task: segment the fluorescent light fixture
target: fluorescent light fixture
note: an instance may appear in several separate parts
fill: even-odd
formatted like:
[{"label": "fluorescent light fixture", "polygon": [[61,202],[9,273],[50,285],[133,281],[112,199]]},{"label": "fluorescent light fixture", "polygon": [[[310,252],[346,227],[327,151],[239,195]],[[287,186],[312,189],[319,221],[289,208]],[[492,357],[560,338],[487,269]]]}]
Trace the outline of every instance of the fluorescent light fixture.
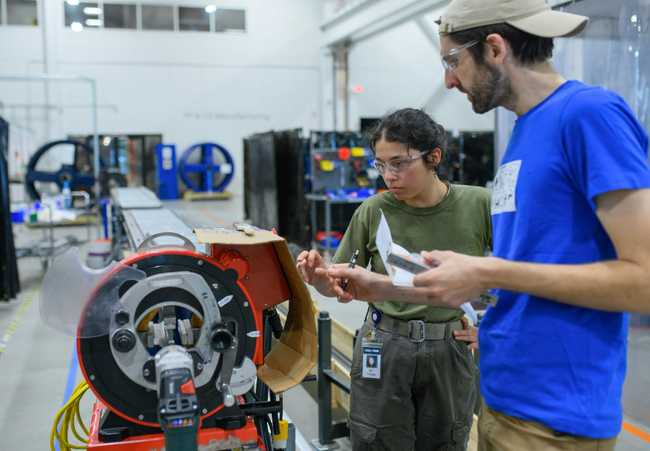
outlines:
[{"label": "fluorescent light fixture", "polygon": [[86,19],[85,22],[87,26],[92,27],[100,27],[102,23],[103,22],[99,19]]},{"label": "fluorescent light fixture", "polygon": [[103,139],[103,145],[106,146],[110,145],[112,138],[108,136],[105,136]]},{"label": "fluorescent light fixture", "polygon": [[215,5],[208,5],[205,7],[205,11],[210,14],[216,12],[217,8],[217,6]]},{"label": "fluorescent light fixture", "polygon": [[102,11],[101,8],[95,7],[84,7],[83,11],[85,15],[100,15]]},{"label": "fluorescent light fixture", "polygon": [[79,4],[79,0],[66,0],[67,4],[71,6],[78,6]]},{"label": "fluorescent light fixture", "polygon": [[75,32],[79,32],[83,31],[83,25],[79,22],[72,22],[70,26],[71,30]]}]

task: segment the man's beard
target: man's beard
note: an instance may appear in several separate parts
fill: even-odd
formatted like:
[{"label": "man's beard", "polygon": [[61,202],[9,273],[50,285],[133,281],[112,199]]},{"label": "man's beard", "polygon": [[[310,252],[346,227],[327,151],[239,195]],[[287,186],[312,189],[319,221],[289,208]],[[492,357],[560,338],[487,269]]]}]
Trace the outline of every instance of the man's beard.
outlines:
[{"label": "man's beard", "polygon": [[483,114],[499,106],[503,106],[509,102],[513,95],[511,84],[509,79],[501,73],[498,69],[487,64],[479,65],[482,75],[473,81],[475,85],[469,94],[473,109],[478,114]]}]

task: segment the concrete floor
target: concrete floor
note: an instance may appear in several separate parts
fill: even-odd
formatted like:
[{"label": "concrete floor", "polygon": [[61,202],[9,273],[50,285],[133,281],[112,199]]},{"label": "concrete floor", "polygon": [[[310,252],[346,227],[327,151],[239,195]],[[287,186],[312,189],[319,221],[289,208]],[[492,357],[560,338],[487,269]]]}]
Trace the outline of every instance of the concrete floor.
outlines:
[{"label": "concrete floor", "polygon": [[[0,303],[0,404],[0,451],[41,451],[49,449],[48,441],[54,415],[63,402],[65,396],[80,380],[80,375],[73,359],[73,339],[49,328],[39,318],[38,302],[41,280],[43,274],[40,261],[34,257],[19,260],[22,289],[21,296],[9,303]],[[241,219],[239,211],[232,202],[205,202],[187,203],[178,201],[167,205],[191,226],[227,225]],[[310,393],[314,391],[314,383],[309,383],[304,387],[296,387],[284,395],[286,413],[295,423],[301,434],[302,449],[307,449],[306,443],[317,437],[317,405]],[[365,304],[358,302],[340,304],[333,300],[314,295],[320,309],[329,311],[334,318],[352,330],[360,326],[365,312]],[[623,430],[617,450],[622,451],[650,450],[650,444]],[[14,230],[18,247],[23,246],[28,242],[41,239],[41,232],[27,229],[23,226],[17,226]],[[85,229],[75,228],[56,230],[57,237],[73,233],[81,239],[86,237]],[[647,403],[647,385],[632,397]],[[82,411],[87,417],[92,401],[92,395],[87,394]],[[635,336],[635,344],[647,345],[647,334],[641,337]],[[341,450],[350,449],[347,440],[340,440]],[[650,430],[647,426],[642,428],[646,433]],[[642,374],[650,374],[649,369]]]}]

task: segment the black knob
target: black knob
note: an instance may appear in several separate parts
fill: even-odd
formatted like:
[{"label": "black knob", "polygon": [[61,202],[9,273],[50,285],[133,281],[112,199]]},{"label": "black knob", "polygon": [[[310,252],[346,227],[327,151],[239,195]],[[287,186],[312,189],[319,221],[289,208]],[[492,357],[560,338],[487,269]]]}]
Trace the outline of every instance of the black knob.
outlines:
[{"label": "black knob", "polygon": [[213,331],[210,338],[210,341],[212,349],[217,352],[223,352],[232,347],[234,337],[227,329],[219,328]]},{"label": "black knob", "polygon": [[115,315],[115,322],[120,326],[122,326],[128,323],[130,318],[129,313],[123,310],[119,310]]},{"label": "black knob", "polygon": [[152,383],[156,382],[156,378],[155,361],[154,359],[149,359],[143,366],[142,370],[142,374],[145,380]]},{"label": "black knob", "polygon": [[133,349],[136,343],[135,340],[136,340],[135,336],[131,331],[127,330],[119,330],[113,335],[112,342],[115,349],[119,352],[126,353]]}]

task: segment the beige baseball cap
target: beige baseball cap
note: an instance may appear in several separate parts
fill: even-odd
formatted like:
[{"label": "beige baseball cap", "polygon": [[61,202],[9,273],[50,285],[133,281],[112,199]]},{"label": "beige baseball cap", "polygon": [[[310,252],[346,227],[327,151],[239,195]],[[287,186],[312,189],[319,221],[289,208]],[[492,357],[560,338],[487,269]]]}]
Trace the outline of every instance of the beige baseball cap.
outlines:
[{"label": "beige baseball cap", "polygon": [[440,34],[448,34],[483,26],[504,23],[536,36],[552,38],[573,36],[581,32],[587,25],[589,18],[584,16],[552,10],[544,0],[453,0],[449,5],[437,23],[440,25]]}]

